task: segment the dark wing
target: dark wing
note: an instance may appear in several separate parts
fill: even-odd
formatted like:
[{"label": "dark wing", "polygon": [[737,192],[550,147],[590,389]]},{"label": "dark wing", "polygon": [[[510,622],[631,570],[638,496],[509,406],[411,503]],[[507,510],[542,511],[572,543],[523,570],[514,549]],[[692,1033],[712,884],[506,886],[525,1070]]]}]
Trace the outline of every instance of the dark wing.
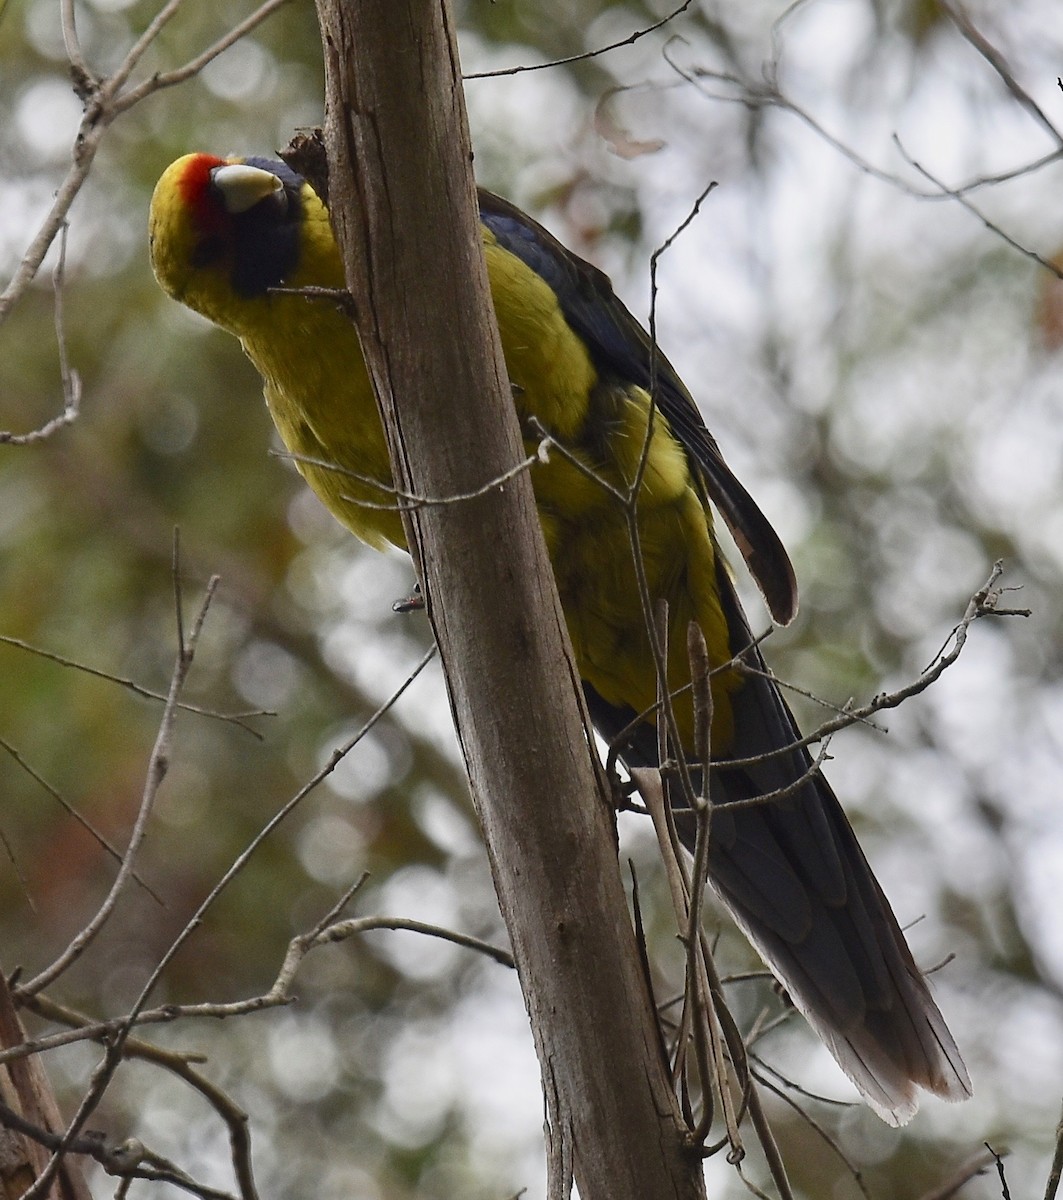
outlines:
[{"label": "dark wing", "polygon": [[569,251],[543,227],[507,201],[480,188],[479,197],[481,221],[490,228],[501,245],[522,260],[551,286],[571,327],[582,337],[599,374],[633,383],[649,392],[653,382],[658,407],[703,477],[708,495],[726,522],[776,621],[787,625],[797,611],[797,584],[789,557],[773,527],[727,465],[692,398],[664,354],[653,347],[647,333],[616,296],[605,274]]},{"label": "dark wing", "polygon": [[[725,759],[713,764],[710,786],[714,802],[708,863],[711,886],[870,1105],[891,1125],[904,1124],[917,1109],[917,1086],[954,1101],[971,1095],[970,1080],[954,1040],[909,949],[899,925],[828,782],[814,768],[807,748],[793,748],[799,739],[797,727],[755,646],[743,655],[758,671],[732,693],[735,754],[751,761],[744,767],[730,767]],[[584,688],[592,721],[605,738],[626,737],[620,753],[628,767],[657,765],[656,729],[645,723],[629,733],[635,713],[609,705],[585,682]],[[718,563],[717,579],[735,653],[752,639],[725,568]],[[676,811],[677,830],[693,854],[697,830],[688,813]],[[793,789],[787,798],[759,804],[751,801],[785,788]]]}]

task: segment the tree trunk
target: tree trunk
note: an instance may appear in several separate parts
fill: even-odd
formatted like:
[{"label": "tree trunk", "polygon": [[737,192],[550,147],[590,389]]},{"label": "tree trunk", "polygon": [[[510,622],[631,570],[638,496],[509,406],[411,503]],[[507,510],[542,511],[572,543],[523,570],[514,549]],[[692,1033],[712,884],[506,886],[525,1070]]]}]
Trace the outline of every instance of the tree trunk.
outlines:
[{"label": "tree trunk", "polygon": [[524,455],[489,297],[475,206],[470,146],[449,0],[318,0],[326,67],[326,141],[332,221],[343,252],[359,332],[388,433],[396,484],[412,496],[470,498],[412,508],[405,521],[447,678],[451,704],[531,1020],[546,1096],[552,1197],[565,1195],[574,1170],[583,1200],[704,1197],[700,1158],[689,1146],[667,1074],[653,1007],[642,973],[617,863],[614,826],[526,470],[507,476]]}]

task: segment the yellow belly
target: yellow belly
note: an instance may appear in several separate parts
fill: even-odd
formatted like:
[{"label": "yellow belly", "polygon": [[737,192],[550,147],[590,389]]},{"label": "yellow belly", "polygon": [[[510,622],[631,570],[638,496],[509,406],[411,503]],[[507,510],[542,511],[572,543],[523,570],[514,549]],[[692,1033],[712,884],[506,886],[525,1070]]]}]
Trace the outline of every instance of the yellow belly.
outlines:
[{"label": "yellow belly", "polygon": [[[489,278],[519,418],[525,425],[532,414],[582,465],[582,470],[556,451],[532,468],[532,480],[580,674],[608,702],[641,711],[656,703],[657,685],[634,564],[629,518],[606,486],[625,490],[634,480],[648,432],[649,400],[643,389],[599,378],[582,342],[568,326],[548,285],[519,260],[498,246],[484,231]],[[311,487],[335,516],[370,545],[405,544],[381,424],[355,333],[344,316],[325,303],[287,296],[270,297],[243,346],[264,377],[266,399],[280,435]],[[700,623],[715,663],[730,658],[726,623],[718,603],[710,518],[690,473],[687,458],[662,417],[657,413],[638,505],[638,536],[651,600],[666,599],[669,606],[669,686],[675,690],[689,683],[685,632],[692,618]],[[726,696],[737,681],[733,675],[714,678],[713,748],[724,753],[732,737]],[[688,696],[675,702],[682,738],[689,749],[693,722]],[[530,431],[525,444],[533,451],[539,440]]]}]

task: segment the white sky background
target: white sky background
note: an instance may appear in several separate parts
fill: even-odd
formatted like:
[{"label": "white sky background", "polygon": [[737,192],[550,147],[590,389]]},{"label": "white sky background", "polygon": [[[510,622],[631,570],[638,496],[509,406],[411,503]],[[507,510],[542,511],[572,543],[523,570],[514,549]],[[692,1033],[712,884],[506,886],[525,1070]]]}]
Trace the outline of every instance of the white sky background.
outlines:
[{"label": "white sky background", "polygon": [[[1040,279],[1037,269],[953,201],[928,201],[868,175],[791,112],[766,111],[771,163],[757,176],[749,170],[734,87],[684,84],[660,57],[665,31],[605,59],[616,80],[638,89],[615,98],[611,110],[634,138],[665,141],[659,153],[621,161],[594,132],[588,105],[562,72],[545,71],[468,84],[467,93],[481,179],[508,178],[511,198],[524,205],[575,169],[637,195],[647,228],[638,253],[605,239],[594,251],[637,316],[648,314],[648,254],[671,234],[710,178],[720,185],[661,266],[658,318],[661,344],[695,395],[730,462],[795,550],[800,580],[846,600],[848,581],[832,577],[830,547],[801,548],[822,514],[818,502],[793,483],[806,425],[829,410],[831,448],[856,478],[889,470],[897,488],[879,523],[887,527],[877,613],[910,640],[912,673],[932,656],[991,566],[978,540],[920,488],[928,461],[942,459],[972,512],[993,523],[1025,556],[1005,579],[1025,586],[1014,602],[1035,609],[1030,622],[976,626],[961,662],[932,692],[889,720],[889,740],[857,732],[835,741],[830,776],[847,806],[867,812],[869,853],[903,921],[928,914],[915,936],[924,962],[958,952],[938,984],[943,1007],[975,1077],[976,1098],[960,1109],[927,1101],[923,1131],[976,1146],[1000,1126],[1028,1128],[1033,1141],[1008,1162],[1013,1195],[1033,1195],[1043,1186],[1063,1075],[1063,944],[1058,921],[1063,870],[1063,698],[1055,633],[1063,619],[1063,364],[1039,346],[1032,315]],[[1051,138],[1008,94],[988,65],[954,31],[937,34],[916,62],[887,38],[876,44],[871,6],[848,0],[817,0],[797,7],[776,31],[778,82],[787,95],[859,156],[921,191],[933,191],[892,140],[948,186],[1013,169],[1054,149]],[[414,1029],[391,1045],[381,1118],[394,1138],[430,1136],[436,1115],[458,1097],[483,1160],[540,1194],[542,1109],[537,1069],[515,978],[485,972],[483,990],[469,996],[446,1026]],[[336,555],[318,564],[352,602],[351,613],[326,639],[330,656],[382,699],[417,656],[400,627],[382,639],[371,615],[407,588],[408,572],[344,549],[350,569],[338,576]],[[421,799],[423,825],[454,857],[448,874],[413,869],[390,879],[374,902],[380,911],[457,924],[484,893],[479,844],[445,804]],[[1020,915],[1056,991],[1021,987],[981,961],[975,941],[943,927],[936,897],[941,880],[972,903],[1003,878],[1019,879]],[[971,15],[1053,121],[1063,129],[1059,8],[1045,0],[971,9]],[[1060,165],[973,193],[972,200],[1022,244],[1050,257],[1063,243]],[[77,113],[63,93],[43,83],[16,111],[21,137],[49,154]],[[773,56],[772,25],[784,5],[718,5],[743,53],[752,82]],[[292,1078],[291,1061],[328,1062],[325,1027],[293,1019],[270,1034],[279,1083]],[[408,697],[407,720],[453,746],[439,675],[420,680]],[[22,246],[44,197],[37,189],[0,196],[0,246]],[[456,950],[412,946],[397,934],[384,951],[412,977],[449,970]],[[536,61],[526,46],[488,47],[467,36],[461,48],[467,73]],[[719,64],[679,20],[670,53],[688,69]],[[586,49],[631,33],[631,16],[618,6],[586,30]],[[849,1094],[825,1055],[799,1063],[817,1089]],[[369,749],[351,766],[350,803],[380,764]],[[884,789],[898,806],[898,828],[876,828],[874,805]],[[312,875],[330,873],[310,825],[303,842]],[[766,371],[763,350],[768,338],[780,343],[787,370],[782,378]],[[372,1198],[371,1180],[337,1177],[335,1195]],[[996,839],[972,813],[981,800],[1000,810],[1002,826]],[[896,1137],[863,1114],[862,1145]],[[957,267],[965,262],[977,273],[955,306]],[[542,219],[571,244],[575,230],[549,211]],[[598,218],[591,186],[580,199],[587,228]],[[994,1179],[970,1185],[966,1197],[999,1195]],[[242,71],[269,72],[260,55],[244,50]],[[712,1164],[716,1187],[738,1186],[728,1168]],[[330,814],[320,844],[344,844]],[[236,66],[217,83],[237,95]]]}]

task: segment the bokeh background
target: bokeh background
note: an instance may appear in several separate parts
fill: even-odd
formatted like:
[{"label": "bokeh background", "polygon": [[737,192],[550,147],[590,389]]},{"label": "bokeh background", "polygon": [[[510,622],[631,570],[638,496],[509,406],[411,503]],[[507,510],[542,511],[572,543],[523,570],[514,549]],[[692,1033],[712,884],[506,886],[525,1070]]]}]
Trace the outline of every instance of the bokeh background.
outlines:
[{"label": "bokeh background", "polygon": [[[999,57],[994,67],[939,0],[696,0],[672,22],[632,44],[580,61],[466,83],[479,180],[531,210],[568,244],[606,269],[635,313],[649,315],[649,261],[711,179],[719,186],[659,266],[658,338],[697,398],[727,457],[789,544],[803,591],[800,618],[766,645],[775,671],[836,705],[907,681],[933,658],[998,557],[1030,618],[980,621],[957,665],[929,692],[880,722],[836,737],[828,770],[924,966],[949,960],[933,980],[975,1081],[976,1097],[962,1108],[931,1102],[906,1131],[889,1130],[865,1109],[791,1095],[836,1139],[873,1197],[921,1197],[988,1142],[1002,1152],[1013,1196],[1042,1195],[1063,1091],[1063,870],[1061,629],[1063,601],[1063,287],[1042,264],[1063,246],[1060,11],[1047,0],[971,3],[964,11]],[[322,76],[313,6],[296,0],[182,86],[150,96],[113,124],[70,218],[63,303],[65,349],[84,386],[80,418],[45,441],[0,447],[0,937],[3,969],[44,967],[96,908],[115,866],[40,780],[122,846],[137,807],[162,705],[19,646],[12,639],[163,691],[176,653],[171,543],[180,528],[184,606],[191,612],[209,575],[221,575],[185,698],[217,712],[269,710],[243,727],[187,712],[179,717],[171,766],[139,869],[165,905],[134,887],[100,938],[51,994],[93,1016],[121,1014],[194,909],[250,838],[402,682],[429,644],[425,620],[390,611],[413,582],[407,561],[362,549],[332,523],[276,450],[257,378],[235,342],[165,299],[150,276],[144,223],[153,180],[180,152],[269,153],[321,119]],[[472,952],[404,932],[378,932],[310,956],[287,1009],[226,1022],[186,1021],[152,1035],[163,1045],[207,1054],[206,1072],[250,1112],[255,1166],[263,1196],[358,1200],[539,1195],[544,1177],[538,1075],[515,975]],[[265,843],[168,970],[155,1001],[226,1001],[268,991],[290,937],[312,925],[363,871],[370,874],[351,911],[420,918],[505,943],[477,830],[471,816],[437,665]],[[67,170],[82,108],[71,87],[57,0],[7,0],[0,10],[0,269],[10,277]],[[665,4],[504,0],[457,4],[466,73],[548,63],[622,40],[666,15]],[[157,1067],[125,1065],[92,1124],[144,1141],[216,1187],[230,1187],[226,1130],[199,1097]],[[62,409],[51,251],[43,271],[0,328],[0,428],[22,434]],[[796,1188],[807,1198],[860,1196],[852,1174],[789,1105],[768,1103]],[[138,68],[135,80],[183,64],[251,11],[238,0],[186,0]],[[636,862],[660,995],[675,989],[679,959],[648,828],[623,820],[623,852]],[[157,11],[147,0],[84,0],[75,17],[89,67],[110,71]],[[850,1102],[853,1094],[808,1030],[794,1019],[756,1043],[764,1062],[818,1095]],[[99,1052],[82,1046],[48,1054],[46,1064],[67,1105],[80,1095]],[[776,1002],[769,989],[739,982],[731,997],[743,1024]],[[718,957],[725,973],[754,965],[724,922]],[[746,1194],[732,1167],[707,1164],[713,1197]],[[964,1186],[970,1200],[1001,1195],[995,1169]],[[744,578],[755,629],[767,618]],[[824,710],[794,699],[806,727]],[[744,1169],[763,1185],[766,1175],[754,1152]]]}]

